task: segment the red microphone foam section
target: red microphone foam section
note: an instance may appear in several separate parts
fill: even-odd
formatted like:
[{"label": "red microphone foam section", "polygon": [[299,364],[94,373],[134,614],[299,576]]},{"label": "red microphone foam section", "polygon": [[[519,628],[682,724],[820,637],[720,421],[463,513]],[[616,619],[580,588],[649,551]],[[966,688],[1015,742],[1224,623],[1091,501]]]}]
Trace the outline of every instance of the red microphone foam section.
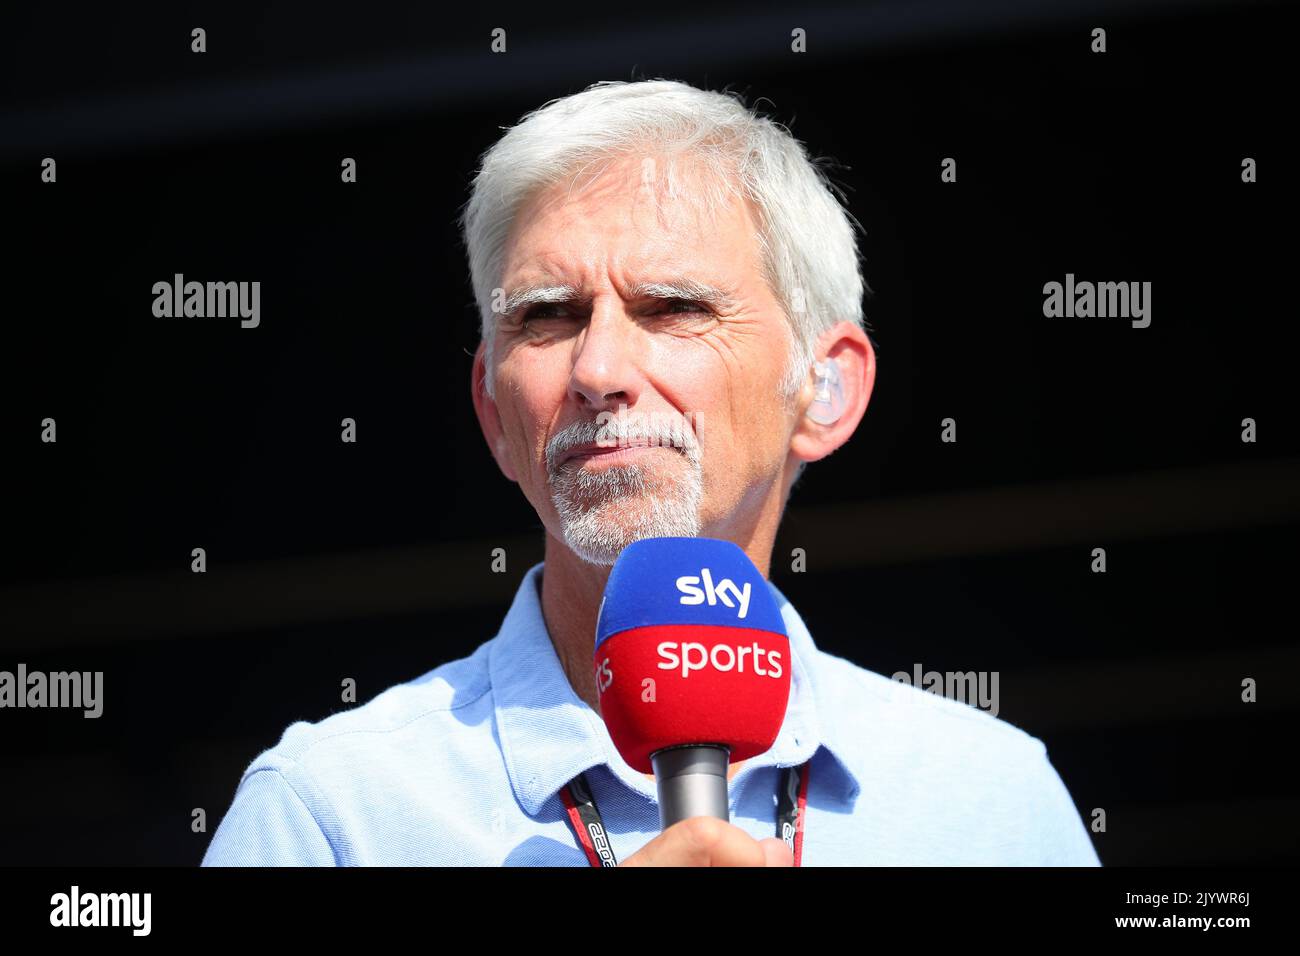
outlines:
[{"label": "red microphone foam section", "polygon": [[687,744],[722,744],[730,749],[730,763],[765,753],[775,741],[785,716],[791,685],[790,645],[787,635],[766,629],[694,624],[660,624],[634,628],[613,634],[601,644],[594,663],[601,713],[614,744],[628,764],[641,773],[653,773],[651,754],[662,748]]}]

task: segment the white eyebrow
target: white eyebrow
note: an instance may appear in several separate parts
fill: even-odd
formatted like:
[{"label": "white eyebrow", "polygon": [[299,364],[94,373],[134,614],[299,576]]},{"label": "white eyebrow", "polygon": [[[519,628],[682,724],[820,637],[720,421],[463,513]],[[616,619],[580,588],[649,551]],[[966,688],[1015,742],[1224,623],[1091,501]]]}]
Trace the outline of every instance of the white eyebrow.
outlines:
[{"label": "white eyebrow", "polygon": [[[663,281],[634,283],[628,291],[631,298],[649,298],[672,300],[698,301],[724,309],[734,308],[735,302],[731,295],[723,290],[689,278],[681,277]],[[500,314],[510,316],[518,309],[538,303],[558,303],[580,301],[584,298],[581,290],[571,285],[528,284],[514,289],[506,298]]]},{"label": "white eyebrow", "polygon": [[629,290],[630,295],[635,298],[679,299],[687,301],[698,301],[726,309],[734,307],[735,303],[731,295],[722,290],[690,278],[682,277],[660,282],[636,282]]},{"label": "white eyebrow", "polygon": [[576,287],[564,285],[525,285],[514,290],[507,296],[501,311],[502,315],[508,316],[523,307],[539,303],[555,303],[575,301],[581,298],[581,292]]}]

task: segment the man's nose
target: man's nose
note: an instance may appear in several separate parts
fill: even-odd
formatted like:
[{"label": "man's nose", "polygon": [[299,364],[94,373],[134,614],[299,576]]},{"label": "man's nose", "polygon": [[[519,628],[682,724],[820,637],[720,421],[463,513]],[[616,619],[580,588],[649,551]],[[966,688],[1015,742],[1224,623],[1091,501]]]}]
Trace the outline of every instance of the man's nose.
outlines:
[{"label": "man's nose", "polygon": [[641,375],[639,363],[643,349],[637,324],[627,315],[621,301],[594,302],[590,320],[578,337],[571,376],[570,389],[581,408],[597,412],[616,409],[619,404],[634,406],[639,396]]}]

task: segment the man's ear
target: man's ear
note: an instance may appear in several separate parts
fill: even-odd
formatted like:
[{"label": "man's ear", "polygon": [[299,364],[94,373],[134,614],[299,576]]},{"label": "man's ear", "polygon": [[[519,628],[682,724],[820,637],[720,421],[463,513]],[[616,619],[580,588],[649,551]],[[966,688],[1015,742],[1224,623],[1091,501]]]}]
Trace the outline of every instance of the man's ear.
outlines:
[{"label": "man's ear", "polygon": [[819,339],[815,359],[833,359],[837,362],[843,390],[843,413],[831,424],[819,424],[806,415],[815,394],[816,384],[813,369],[807,370],[807,377],[797,403],[798,417],[791,439],[791,452],[801,461],[810,462],[822,459],[846,443],[858,426],[865,413],[874,386],[875,372],[875,354],[869,338],[860,326],[851,321],[842,321],[824,333]]},{"label": "man's ear", "polygon": [[517,483],[518,479],[510,461],[507,445],[496,402],[487,393],[486,385],[485,344],[481,341],[475,354],[471,372],[471,386],[473,403],[480,427],[490,450],[498,466],[507,479]]}]

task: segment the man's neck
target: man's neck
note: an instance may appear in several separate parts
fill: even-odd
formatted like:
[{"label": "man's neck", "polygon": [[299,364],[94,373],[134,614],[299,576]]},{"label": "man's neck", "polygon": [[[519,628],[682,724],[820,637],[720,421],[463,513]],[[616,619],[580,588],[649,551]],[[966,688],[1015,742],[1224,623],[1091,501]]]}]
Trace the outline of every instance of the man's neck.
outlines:
[{"label": "man's neck", "polygon": [[543,615],[550,638],[566,675],[577,696],[599,714],[600,709],[593,668],[593,650],[598,612],[611,567],[593,565],[581,560],[569,549],[548,534],[540,595]]},{"label": "man's neck", "polygon": [[[599,714],[600,704],[594,674],[593,651],[597,617],[611,567],[594,565],[580,559],[568,548],[548,534],[540,595],[544,620],[550,637],[565,673],[576,694]],[[753,544],[742,544],[764,578],[769,574],[770,539],[753,552]],[[729,765],[728,780],[733,779],[745,761],[738,761]]]},{"label": "man's neck", "polygon": [[[611,567],[591,564],[579,558],[566,546],[547,534],[540,595],[543,617],[551,640],[566,675],[577,696],[599,714],[600,708],[594,675],[593,654],[597,617]],[[759,546],[756,554],[749,542],[740,543],[765,579],[768,575],[771,541]]]}]

